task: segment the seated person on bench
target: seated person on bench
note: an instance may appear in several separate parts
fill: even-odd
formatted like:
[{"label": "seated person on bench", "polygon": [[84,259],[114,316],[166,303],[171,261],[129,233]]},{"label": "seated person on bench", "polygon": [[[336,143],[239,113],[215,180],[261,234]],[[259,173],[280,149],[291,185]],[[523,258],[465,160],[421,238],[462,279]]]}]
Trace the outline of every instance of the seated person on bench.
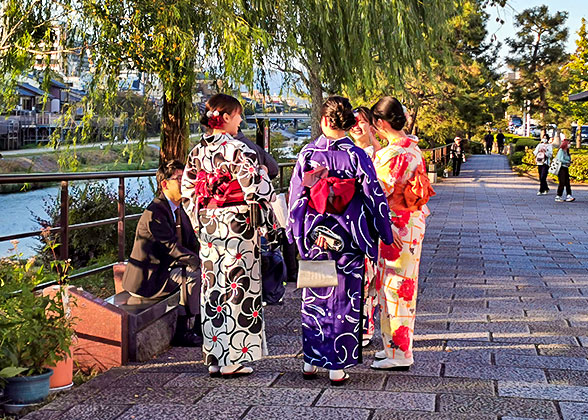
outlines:
[{"label": "seated person on bench", "polygon": [[[181,205],[181,182],[184,166],[180,161],[172,160],[162,164],[157,172],[158,195],[149,205],[138,222],[133,249],[123,277],[123,288],[132,295],[145,298],[157,298],[170,294],[180,287],[180,305],[176,331],[171,345],[192,347],[201,345],[200,297],[201,275],[198,243],[189,219]],[[194,327],[190,329],[190,319],[195,316]]]}]

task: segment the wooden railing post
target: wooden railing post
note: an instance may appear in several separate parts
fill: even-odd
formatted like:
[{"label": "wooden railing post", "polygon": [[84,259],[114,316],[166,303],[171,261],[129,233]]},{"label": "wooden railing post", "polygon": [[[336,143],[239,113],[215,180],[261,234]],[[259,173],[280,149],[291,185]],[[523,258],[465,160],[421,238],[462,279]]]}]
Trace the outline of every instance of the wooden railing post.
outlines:
[{"label": "wooden railing post", "polygon": [[125,184],[124,177],[119,177],[118,196],[118,221],[117,225],[118,239],[118,261],[122,263],[125,259],[125,205]]},{"label": "wooden railing post", "polygon": [[68,181],[61,181],[60,215],[60,258],[65,261],[69,258],[69,254],[68,250],[69,244],[69,226],[68,217],[69,209],[68,186]]},{"label": "wooden railing post", "polygon": [[279,193],[282,193],[284,181],[283,178],[283,166],[279,166]]}]

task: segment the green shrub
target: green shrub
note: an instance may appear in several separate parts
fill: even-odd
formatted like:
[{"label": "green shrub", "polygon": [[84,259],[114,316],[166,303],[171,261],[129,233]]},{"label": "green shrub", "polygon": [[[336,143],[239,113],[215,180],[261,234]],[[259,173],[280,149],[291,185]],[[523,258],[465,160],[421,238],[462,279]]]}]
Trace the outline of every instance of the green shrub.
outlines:
[{"label": "green shrub", "polygon": [[520,138],[516,143],[515,148],[515,152],[524,152],[525,148],[534,149],[539,143],[540,142],[529,138]]},{"label": "green shrub", "polygon": [[525,157],[525,152],[523,151],[517,151],[511,155],[510,160],[512,165],[520,165],[523,161],[524,155]]},{"label": "green shrub", "polygon": [[470,142],[466,142],[466,153],[477,154],[484,154],[484,146],[482,143],[474,141],[468,141]]},{"label": "green shrub", "polygon": [[529,165],[536,165],[536,160],[535,156],[533,152],[534,149],[529,149],[525,152],[516,152],[519,153],[523,153],[524,155],[521,162]]},{"label": "green shrub", "polygon": [[[116,217],[118,213],[118,193],[116,187],[111,186],[105,181],[89,182],[71,187],[69,193],[69,225]],[[94,261],[105,257],[114,262],[118,253],[117,224],[108,225],[69,231],[69,255],[72,261],[72,265],[77,268],[85,267]],[[33,216],[42,227],[53,226],[59,226],[60,218],[60,203],[59,199],[45,201],[46,218]],[[147,204],[142,202],[136,193],[127,195],[125,208],[127,215],[141,213]],[[133,245],[136,228],[138,221],[126,221],[125,232],[126,236],[125,247],[126,253],[130,254]],[[42,238],[43,241],[50,240],[59,242],[59,236],[50,234],[48,238]],[[47,251],[40,251],[45,259],[52,259],[53,255],[47,255]]]},{"label": "green shrub", "polygon": [[588,155],[578,155],[572,154],[572,163],[569,169],[569,173],[571,177],[578,181],[588,181]]}]

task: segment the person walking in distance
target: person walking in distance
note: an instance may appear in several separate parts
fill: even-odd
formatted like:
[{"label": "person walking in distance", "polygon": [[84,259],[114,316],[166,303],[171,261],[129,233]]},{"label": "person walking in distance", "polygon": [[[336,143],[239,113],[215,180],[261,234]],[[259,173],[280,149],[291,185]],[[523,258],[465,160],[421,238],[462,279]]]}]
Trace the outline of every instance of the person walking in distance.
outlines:
[{"label": "person walking in distance", "polygon": [[[558,176],[559,183],[557,192],[557,196],[555,198],[555,202],[564,202],[562,201],[571,202],[576,199],[570,194],[572,194],[569,175],[569,167],[572,162],[571,156],[569,152],[570,143],[567,139],[563,140],[556,156],[556,157],[561,163],[561,167]],[[567,193],[567,197],[564,199],[563,197],[564,187]]]},{"label": "person walking in distance", "polygon": [[484,138],[486,155],[487,154],[490,155],[491,153],[492,148],[494,140],[494,138],[490,131],[488,131]]},{"label": "person walking in distance", "polygon": [[541,141],[536,147],[533,152],[534,153],[538,170],[540,182],[540,187],[537,195],[546,195],[549,190],[547,182],[548,171],[553,153],[552,145],[548,143],[548,138],[546,134],[541,140]]},{"label": "person walking in distance", "polygon": [[464,155],[460,137],[455,137],[454,142],[451,146],[450,150],[452,159],[453,171],[453,176],[457,176],[460,174],[460,170]]},{"label": "person walking in distance", "polygon": [[498,149],[498,153],[501,154],[503,153],[504,145],[505,141],[505,137],[502,131],[502,130],[499,129],[498,133],[496,136],[496,141]]}]

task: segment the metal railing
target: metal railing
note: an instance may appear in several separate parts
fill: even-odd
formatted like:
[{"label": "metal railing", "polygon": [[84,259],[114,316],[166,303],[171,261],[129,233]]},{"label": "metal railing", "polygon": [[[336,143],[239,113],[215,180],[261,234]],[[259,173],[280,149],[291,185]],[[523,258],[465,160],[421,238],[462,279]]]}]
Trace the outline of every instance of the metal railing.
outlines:
[{"label": "metal railing", "polygon": [[426,153],[430,153],[431,158],[430,162],[426,162],[428,163],[448,165],[450,158],[450,153],[451,144],[446,145],[430,149],[424,149],[421,151],[425,154]]},{"label": "metal railing", "polygon": [[[58,250],[60,259],[65,260],[69,258],[69,236],[71,231],[113,224],[117,224],[118,262],[125,262],[125,241],[126,221],[136,220],[140,218],[141,214],[127,215],[125,203],[125,179],[155,176],[157,170],[143,170],[137,171],[86,172],[72,173],[30,174],[22,174],[0,175],[0,184],[43,183],[60,182],[60,203],[59,226],[50,227],[46,229],[0,236],[0,242],[18,239],[41,236],[44,232],[59,234],[60,242]],[[71,181],[89,181],[111,179],[118,178],[117,218],[116,217],[83,223],[69,224],[69,185]],[[71,275],[68,279],[73,280],[105,271],[114,266],[116,262]],[[279,167],[278,192],[285,192],[289,186],[284,182],[285,170],[294,166],[294,163],[280,163]],[[41,288],[56,284],[56,281],[37,286]]]}]

